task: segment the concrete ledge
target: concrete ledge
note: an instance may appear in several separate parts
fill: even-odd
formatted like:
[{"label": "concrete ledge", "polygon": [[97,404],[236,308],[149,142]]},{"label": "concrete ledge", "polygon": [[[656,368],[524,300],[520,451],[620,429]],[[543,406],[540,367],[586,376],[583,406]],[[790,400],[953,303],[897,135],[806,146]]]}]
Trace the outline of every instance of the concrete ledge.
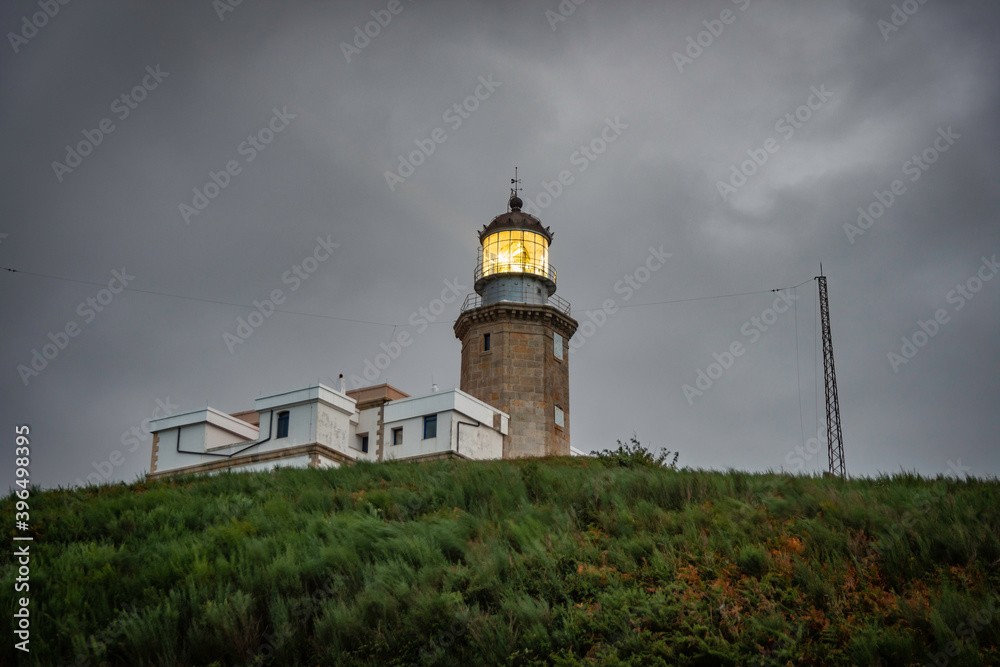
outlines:
[{"label": "concrete ledge", "polygon": [[450,451],[439,452],[401,459],[388,459],[388,461],[399,462],[427,462],[431,461],[452,459],[471,460],[470,458],[456,452],[449,450]]},{"label": "concrete ledge", "polygon": [[259,413],[269,410],[274,410],[314,401],[318,401],[336,409],[348,415],[353,415],[356,410],[356,401],[350,397],[322,384],[318,384],[309,387],[272,394],[255,399],[255,410]]},{"label": "concrete ledge", "polygon": [[352,464],[356,460],[323,444],[313,443],[283,449],[251,454],[174,469],[148,473],[145,479],[152,480],[194,474],[200,474],[232,470],[238,471],[242,466],[258,463],[263,463],[306,455],[312,460],[318,460],[320,454],[341,464]]},{"label": "concrete ledge", "polygon": [[466,310],[460,314],[453,327],[456,337],[463,341],[471,326],[484,322],[494,322],[500,320],[520,321],[547,325],[555,329],[567,339],[572,338],[579,325],[576,320],[550,305],[534,304],[511,302],[500,302]]},{"label": "concrete ledge", "polygon": [[243,438],[247,441],[257,440],[259,432],[258,428],[244,421],[210,407],[202,408],[202,409],[149,421],[149,430],[154,433],[171,429],[202,423],[206,423]]}]

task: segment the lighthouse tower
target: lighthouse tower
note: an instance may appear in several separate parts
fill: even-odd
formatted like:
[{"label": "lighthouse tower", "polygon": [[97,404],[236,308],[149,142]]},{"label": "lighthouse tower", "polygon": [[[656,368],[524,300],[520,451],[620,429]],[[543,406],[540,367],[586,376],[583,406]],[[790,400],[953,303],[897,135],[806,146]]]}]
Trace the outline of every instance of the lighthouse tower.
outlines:
[{"label": "lighthouse tower", "polygon": [[479,232],[480,244],[475,272],[475,294],[469,295],[454,326],[455,334],[462,344],[460,389],[507,413],[510,418],[509,432],[503,443],[503,458],[570,455],[569,342],[579,325],[570,315],[570,304],[556,295],[556,272],[549,262],[549,250],[554,234],[535,217],[522,211],[515,178],[508,212],[497,216]]}]

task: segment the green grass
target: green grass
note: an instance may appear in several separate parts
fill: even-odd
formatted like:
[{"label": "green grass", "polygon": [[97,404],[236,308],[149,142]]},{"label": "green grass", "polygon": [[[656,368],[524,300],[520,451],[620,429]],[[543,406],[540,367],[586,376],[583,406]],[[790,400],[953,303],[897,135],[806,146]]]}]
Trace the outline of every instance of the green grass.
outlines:
[{"label": "green grass", "polygon": [[[1000,490],[996,481],[927,480],[911,475],[855,480],[621,466],[593,459],[547,459],[522,461],[361,464],[338,470],[289,470],[32,493],[31,656],[15,651],[11,633],[0,649],[3,664],[78,665],[562,665],[924,665],[979,665],[1000,664]],[[9,548],[0,561],[5,609],[13,609],[17,564]],[[0,516],[13,516],[13,495],[0,501]]]}]

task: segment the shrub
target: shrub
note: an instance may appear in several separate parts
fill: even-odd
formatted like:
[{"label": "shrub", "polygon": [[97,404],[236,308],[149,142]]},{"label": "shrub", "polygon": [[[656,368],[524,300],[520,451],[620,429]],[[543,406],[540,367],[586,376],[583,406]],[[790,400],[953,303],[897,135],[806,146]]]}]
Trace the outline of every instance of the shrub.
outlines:
[{"label": "shrub", "polygon": [[[593,450],[590,454],[611,465],[626,468],[650,467],[659,468],[664,467],[675,470],[679,454],[675,452],[664,450],[658,454],[654,454],[644,447],[637,439],[634,433],[629,442],[624,444],[621,440],[617,440],[618,448],[614,450],[608,449],[598,452]],[[666,463],[669,457],[670,462]]]}]

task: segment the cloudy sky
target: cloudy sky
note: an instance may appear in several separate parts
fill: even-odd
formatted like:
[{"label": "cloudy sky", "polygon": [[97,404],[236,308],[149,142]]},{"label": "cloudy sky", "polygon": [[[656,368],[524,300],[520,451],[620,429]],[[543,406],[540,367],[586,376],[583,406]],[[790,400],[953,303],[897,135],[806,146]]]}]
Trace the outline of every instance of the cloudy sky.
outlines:
[{"label": "cloudy sky", "polygon": [[[28,423],[33,436],[31,480],[46,487],[75,484],[97,471],[127,482],[148,471],[151,443],[141,427],[152,415],[211,406],[229,413],[250,408],[259,395],[363,373],[402,330],[415,339],[378,377],[414,395],[458,385],[460,348],[451,327],[472,284],[478,229],[505,210],[510,179],[518,166],[524,197],[556,234],[550,257],[580,327],[571,358],[571,425],[573,446],[590,452],[635,434],[643,444],[679,452],[681,466],[816,473],[826,467],[826,452],[808,443],[825,420],[815,278],[821,262],[828,281],[847,470],[854,476],[914,470],[924,474],[994,476],[1000,473],[1000,333],[998,107],[1000,6],[992,2],[714,0],[710,2],[271,2],[71,2],[45,17],[43,1],[14,0],[0,8],[6,44],[0,49],[2,152],[0,251],[0,273],[0,415],[6,435],[3,487],[12,483],[14,426]],[[280,312],[245,320],[278,290]]]}]

